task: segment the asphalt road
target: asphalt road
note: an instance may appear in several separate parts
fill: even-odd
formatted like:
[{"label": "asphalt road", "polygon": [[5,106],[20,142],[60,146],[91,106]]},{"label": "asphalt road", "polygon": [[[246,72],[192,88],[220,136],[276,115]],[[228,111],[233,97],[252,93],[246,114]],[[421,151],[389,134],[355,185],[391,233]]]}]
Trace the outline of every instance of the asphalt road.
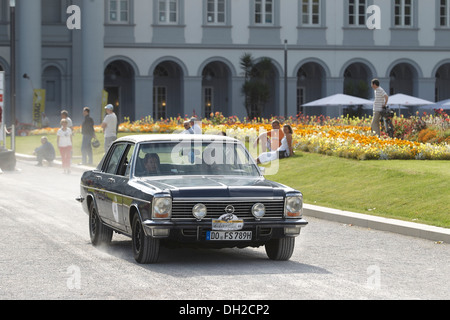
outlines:
[{"label": "asphalt road", "polygon": [[203,249],[162,249],[159,263],[155,265],[138,265],[132,256],[130,239],[115,234],[111,246],[97,249],[90,244],[88,230],[88,217],[74,199],[79,193],[80,172],[75,170],[69,175],[63,173],[60,167],[35,167],[34,162],[18,161],[17,171],[0,173],[0,299],[103,299],[234,300],[385,299],[450,299],[450,245],[391,233],[378,231],[307,217],[309,223],[297,240],[294,255],[289,262],[275,262],[267,259],[264,248],[211,250]]}]

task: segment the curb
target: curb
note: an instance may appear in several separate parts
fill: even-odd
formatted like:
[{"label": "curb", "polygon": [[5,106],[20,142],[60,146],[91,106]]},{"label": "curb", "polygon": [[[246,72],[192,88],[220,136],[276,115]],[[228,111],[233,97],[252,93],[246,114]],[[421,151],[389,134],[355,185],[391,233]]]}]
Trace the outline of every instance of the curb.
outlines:
[{"label": "curb", "polygon": [[[70,168],[72,170],[77,170],[82,172],[94,169],[96,167],[85,166],[87,165],[77,165],[72,164]],[[28,161],[36,161],[36,156],[23,154],[16,153],[15,155],[17,160],[18,159]],[[55,166],[56,167],[62,166],[62,162],[58,160],[54,160],[53,163]]]},{"label": "curb", "polygon": [[[317,206],[308,204],[303,205],[304,215],[321,219],[345,224],[349,224],[357,226],[381,231],[385,231],[438,242],[450,243],[450,229],[426,225],[417,223],[398,220],[340,210]],[[37,157],[28,155],[16,153],[16,158],[29,161],[35,161]],[[73,165],[70,169],[82,171],[92,170],[94,167],[79,165]],[[61,161],[55,160],[54,163],[60,167]]]},{"label": "curb", "polygon": [[351,224],[356,226],[395,233],[439,242],[450,243],[450,229],[432,226],[411,222],[374,216],[328,208],[308,204],[304,204],[304,215],[321,219],[347,224]]}]

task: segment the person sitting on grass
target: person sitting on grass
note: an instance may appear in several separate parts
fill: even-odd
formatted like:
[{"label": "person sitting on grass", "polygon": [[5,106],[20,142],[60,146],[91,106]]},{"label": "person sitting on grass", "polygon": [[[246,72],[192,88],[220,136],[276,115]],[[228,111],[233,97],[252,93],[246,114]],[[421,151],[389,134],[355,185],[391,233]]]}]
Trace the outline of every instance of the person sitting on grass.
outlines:
[{"label": "person sitting on grass", "polygon": [[281,146],[274,151],[265,152],[260,155],[257,159],[257,164],[265,163],[279,159],[286,158],[293,155],[292,137],[293,131],[292,127],[287,124],[283,126],[283,132],[284,136],[281,142]]}]

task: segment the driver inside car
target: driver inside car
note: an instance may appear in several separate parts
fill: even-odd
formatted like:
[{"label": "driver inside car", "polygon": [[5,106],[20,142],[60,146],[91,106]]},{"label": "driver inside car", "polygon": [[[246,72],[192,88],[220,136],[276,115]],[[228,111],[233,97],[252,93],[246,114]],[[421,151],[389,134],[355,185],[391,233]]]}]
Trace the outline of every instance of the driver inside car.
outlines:
[{"label": "driver inside car", "polygon": [[159,174],[160,170],[160,159],[157,153],[149,153],[145,155],[144,160],[144,165],[146,173],[150,175],[154,175]]}]

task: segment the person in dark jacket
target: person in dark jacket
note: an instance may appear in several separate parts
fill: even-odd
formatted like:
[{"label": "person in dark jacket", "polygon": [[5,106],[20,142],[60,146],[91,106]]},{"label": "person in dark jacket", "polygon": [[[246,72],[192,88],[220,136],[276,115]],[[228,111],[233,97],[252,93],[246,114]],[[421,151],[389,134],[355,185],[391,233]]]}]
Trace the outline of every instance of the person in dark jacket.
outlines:
[{"label": "person in dark jacket", "polygon": [[50,167],[51,165],[52,167],[53,161],[55,158],[55,150],[53,146],[48,140],[46,136],[41,137],[41,146],[35,149],[34,153],[36,156],[38,161],[37,166],[42,166],[43,164],[43,160],[49,161],[48,162]]},{"label": "person in dark jacket", "polygon": [[93,155],[91,143],[92,139],[95,137],[94,122],[90,115],[90,110],[87,106],[83,110],[84,119],[81,130],[82,136],[82,144],[81,148],[82,158],[82,163],[80,164],[86,165],[84,164],[93,165]]}]

